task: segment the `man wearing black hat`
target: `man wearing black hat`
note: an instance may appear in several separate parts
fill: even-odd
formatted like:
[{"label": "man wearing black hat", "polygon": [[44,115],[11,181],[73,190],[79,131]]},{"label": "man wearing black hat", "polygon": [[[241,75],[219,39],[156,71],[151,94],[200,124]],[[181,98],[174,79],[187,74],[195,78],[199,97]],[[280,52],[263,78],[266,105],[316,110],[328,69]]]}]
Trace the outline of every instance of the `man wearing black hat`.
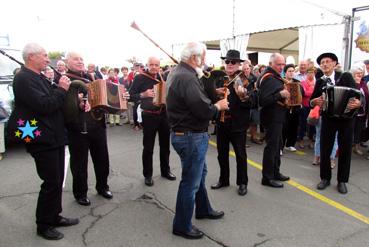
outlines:
[{"label": "man wearing black hat", "polygon": [[217,122],[217,140],[218,160],[220,167],[220,174],[219,181],[211,186],[212,189],[217,189],[229,186],[229,143],[232,143],[236,155],[237,169],[237,180],[236,182],[239,187],[238,194],[242,196],[247,193],[248,176],[247,175],[247,155],[245,147],[246,143],[246,131],[248,127],[251,103],[247,94],[246,85],[243,83],[248,81],[241,70],[240,72],[240,65],[244,60],[240,59],[240,52],[236,50],[229,50],[225,57],[221,57],[225,63],[225,71],[230,80],[227,87],[229,91],[228,97],[229,106],[229,110],[224,112],[224,118],[218,117]]},{"label": "man wearing black hat", "polygon": [[[336,132],[338,132],[338,144],[340,151],[339,160],[338,158],[337,188],[340,193],[345,194],[347,193],[347,186],[344,184],[348,182],[350,169],[352,140],[353,136],[353,119],[345,119],[334,117],[329,117],[323,110],[321,118],[322,121],[320,143],[321,143],[320,150],[321,155],[320,168],[320,174],[321,180],[317,187],[318,190],[323,190],[330,185],[331,175],[330,154],[335,140]],[[337,56],[332,53],[323,53],[316,59],[324,75],[316,81],[315,87],[311,98],[310,105],[313,107],[317,105],[322,107],[325,101],[323,93],[325,88],[328,84],[344,86],[355,87],[355,83],[349,73],[343,73],[348,76],[345,80],[341,80],[342,74],[334,70],[338,60]],[[355,100],[350,102],[347,107],[351,109],[360,107],[360,100]]]},{"label": "man wearing black hat", "polygon": [[284,101],[291,96],[288,91],[284,87],[284,82],[280,75],[285,65],[285,59],[280,53],[273,53],[270,58],[270,64],[259,78],[257,82],[259,89],[259,103],[261,107],[260,116],[261,123],[265,129],[265,137],[266,145],[263,154],[262,185],[277,188],[282,188],[283,184],[279,181],[286,181],[290,178],[280,173],[280,166],[281,162],[280,157],[280,151],[282,147],[282,130],[286,117],[287,108],[284,106]]}]

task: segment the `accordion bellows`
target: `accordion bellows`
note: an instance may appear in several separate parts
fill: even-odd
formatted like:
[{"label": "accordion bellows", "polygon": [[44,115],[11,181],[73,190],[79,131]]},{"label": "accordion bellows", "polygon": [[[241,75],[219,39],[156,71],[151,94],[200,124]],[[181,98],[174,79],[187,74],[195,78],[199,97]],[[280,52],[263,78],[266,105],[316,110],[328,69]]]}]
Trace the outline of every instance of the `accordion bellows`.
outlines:
[{"label": "accordion bellows", "polygon": [[127,110],[127,102],[124,98],[125,89],[123,85],[106,82],[105,80],[100,79],[92,82],[88,84],[88,100],[90,104],[92,109],[101,108],[106,111],[110,113],[116,113],[120,111],[124,111]]}]

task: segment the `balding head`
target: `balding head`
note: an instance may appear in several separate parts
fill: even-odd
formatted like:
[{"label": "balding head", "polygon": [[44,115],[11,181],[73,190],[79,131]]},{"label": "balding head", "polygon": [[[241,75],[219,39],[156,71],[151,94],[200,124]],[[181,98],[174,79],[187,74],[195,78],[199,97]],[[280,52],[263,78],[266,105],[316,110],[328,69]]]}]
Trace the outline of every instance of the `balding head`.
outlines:
[{"label": "balding head", "polygon": [[50,61],[47,54],[45,49],[41,46],[35,43],[30,43],[26,45],[25,44],[24,50],[23,48],[22,54],[25,64],[26,67],[32,70],[37,73],[39,73],[44,70],[45,70],[46,66],[50,63]]},{"label": "balding head", "polygon": [[308,61],[306,60],[300,60],[299,63],[299,71],[301,74],[305,74],[307,73],[308,65]]},{"label": "balding head", "polygon": [[160,60],[156,57],[149,57],[147,63],[148,72],[153,75],[157,75],[155,74],[159,73],[160,67]]},{"label": "balding head", "polygon": [[285,65],[285,60],[284,56],[283,56],[279,53],[273,53],[270,58],[270,65],[273,69],[279,73],[281,73]]},{"label": "balding head", "polygon": [[76,72],[84,72],[85,70],[84,62],[82,57],[79,53],[75,52],[69,52],[66,56],[66,62],[68,69],[69,69]]}]

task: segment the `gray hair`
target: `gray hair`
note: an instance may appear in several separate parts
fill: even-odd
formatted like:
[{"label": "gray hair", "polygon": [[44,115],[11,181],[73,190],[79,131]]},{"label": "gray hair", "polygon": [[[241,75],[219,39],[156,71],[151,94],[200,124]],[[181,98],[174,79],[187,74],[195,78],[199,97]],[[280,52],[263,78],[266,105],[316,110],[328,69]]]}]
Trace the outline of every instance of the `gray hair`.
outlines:
[{"label": "gray hair", "polygon": [[45,49],[38,44],[36,43],[28,43],[28,45],[27,43],[23,49],[22,54],[22,56],[24,61],[26,62],[31,54],[35,54],[43,52]]},{"label": "gray hair", "polygon": [[71,51],[67,53],[65,59],[67,62],[68,64],[68,59],[69,61],[72,57],[79,56],[80,56],[80,54],[74,51]]},{"label": "gray hair", "polygon": [[350,70],[351,74],[355,75],[353,74],[360,72],[364,73],[364,70],[362,66],[361,68],[361,66],[357,64],[353,66]]},{"label": "gray hair", "polygon": [[284,57],[279,53],[273,53],[270,57],[269,63],[272,64],[270,63],[274,63],[277,58],[282,57]]},{"label": "gray hair", "polygon": [[58,60],[57,63],[57,65],[64,65],[65,67],[65,62],[62,60]]},{"label": "gray hair", "polygon": [[198,42],[191,42],[187,44],[186,45],[182,51],[181,54],[181,61],[187,61],[189,60],[191,56],[195,55],[197,56],[201,56],[206,49],[206,45],[202,43]]}]

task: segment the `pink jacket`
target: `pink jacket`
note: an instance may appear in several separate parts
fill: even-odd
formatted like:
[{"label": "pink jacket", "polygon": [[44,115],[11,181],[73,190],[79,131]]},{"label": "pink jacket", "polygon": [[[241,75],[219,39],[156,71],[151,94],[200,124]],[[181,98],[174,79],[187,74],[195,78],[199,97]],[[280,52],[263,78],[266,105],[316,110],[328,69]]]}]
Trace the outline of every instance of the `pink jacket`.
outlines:
[{"label": "pink jacket", "polygon": [[305,80],[301,82],[301,84],[304,90],[304,94],[305,94],[302,99],[302,105],[306,107],[309,107],[309,104],[310,98],[314,90],[315,83],[315,79],[314,81],[311,81]]}]

